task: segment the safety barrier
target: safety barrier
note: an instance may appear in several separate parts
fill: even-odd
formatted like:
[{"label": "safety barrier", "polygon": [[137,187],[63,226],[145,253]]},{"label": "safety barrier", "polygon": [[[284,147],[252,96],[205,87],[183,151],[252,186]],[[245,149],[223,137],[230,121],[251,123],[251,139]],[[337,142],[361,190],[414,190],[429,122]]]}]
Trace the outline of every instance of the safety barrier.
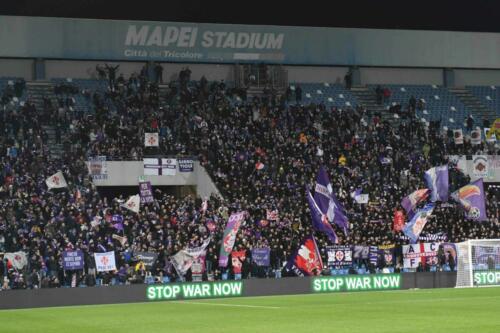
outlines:
[{"label": "safety barrier", "polygon": [[44,307],[83,305],[127,303],[169,300],[234,297],[305,294],[316,293],[328,293],[379,290],[410,289],[415,288],[447,288],[455,286],[456,272],[424,272],[418,273],[363,275],[329,276],[296,278],[233,280],[192,283],[177,283],[153,285],[131,285],[100,287],[22,290],[10,290],[0,292],[0,309],[10,309]]}]

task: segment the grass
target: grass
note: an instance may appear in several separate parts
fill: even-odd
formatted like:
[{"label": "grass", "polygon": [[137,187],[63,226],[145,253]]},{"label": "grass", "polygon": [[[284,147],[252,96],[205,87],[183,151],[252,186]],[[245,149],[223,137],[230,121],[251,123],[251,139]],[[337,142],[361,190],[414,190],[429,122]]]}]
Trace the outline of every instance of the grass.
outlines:
[{"label": "grass", "polygon": [[412,332],[491,332],[500,333],[500,288],[476,288],[472,289],[436,289],[401,291],[367,292],[236,298],[188,301],[155,302],[145,303],[9,310],[0,311],[0,332],[5,333],[60,333],[100,332],[111,333],[201,332],[206,333],[314,332],[325,332],[401,333]]}]

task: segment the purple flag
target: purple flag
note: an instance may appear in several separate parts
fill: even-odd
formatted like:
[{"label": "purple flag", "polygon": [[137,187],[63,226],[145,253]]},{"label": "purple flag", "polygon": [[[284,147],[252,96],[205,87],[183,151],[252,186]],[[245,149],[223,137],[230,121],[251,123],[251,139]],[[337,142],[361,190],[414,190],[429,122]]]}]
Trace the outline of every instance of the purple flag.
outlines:
[{"label": "purple flag", "polygon": [[322,214],[326,215],[331,223],[334,223],[343,230],[346,235],[348,234],[348,220],[346,215],[345,210],[338,200],[333,192],[332,186],[330,182],[326,170],[321,166],[317,176],[314,198]]},{"label": "purple flag", "polygon": [[432,213],[434,208],[434,204],[430,203],[420,210],[415,214],[411,221],[406,224],[403,229],[404,234],[410,239],[412,243],[416,243],[422,231],[426,224],[428,219]]},{"label": "purple flag", "polygon": [[140,193],[140,202],[143,203],[152,203],[154,200],[151,183],[150,181],[146,181],[142,182],[139,182],[139,186],[140,190],[139,195]]},{"label": "purple flag", "polygon": [[265,247],[263,248],[256,248],[252,249],[252,261],[256,263],[257,267],[258,266],[268,267],[270,264],[270,249],[269,247]]},{"label": "purple flag", "polygon": [[406,211],[408,220],[411,220],[415,214],[415,209],[418,204],[423,201],[426,200],[429,195],[429,190],[427,189],[419,189],[407,196],[401,201],[401,205],[405,210]]},{"label": "purple flag", "polygon": [[329,239],[333,243],[338,243],[338,238],[333,229],[331,225],[328,221],[326,214],[322,213],[320,209],[311,194],[308,188],[307,190],[307,197],[311,213],[313,228],[318,231],[325,233]]},{"label": "purple flag", "polygon": [[124,230],[124,226],[122,222],[117,222],[119,223],[116,223],[112,225],[114,229],[115,228],[118,231],[122,231]]},{"label": "purple flag", "polygon": [[484,192],[483,179],[481,178],[461,188],[452,194],[453,199],[460,203],[465,212],[467,218],[476,221],[486,221],[487,219],[485,203],[485,196]]},{"label": "purple flag", "polygon": [[111,219],[113,228],[114,228],[119,231],[123,231],[124,229],[123,220],[123,216],[119,214],[114,214]]},{"label": "purple flag", "polygon": [[227,267],[229,254],[231,253],[235,242],[237,233],[245,217],[246,212],[237,212],[239,213],[234,213],[230,216],[223,235],[222,244],[220,249],[219,262],[219,267]]},{"label": "purple flag", "polygon": [[425,180],[428,188],[431,192],[431,202],[441,201],[444,202],[448,201],[449,192],[448,169],[448,165],[442,165],[444,166],[434,167],[430,169],[425,172]]}]

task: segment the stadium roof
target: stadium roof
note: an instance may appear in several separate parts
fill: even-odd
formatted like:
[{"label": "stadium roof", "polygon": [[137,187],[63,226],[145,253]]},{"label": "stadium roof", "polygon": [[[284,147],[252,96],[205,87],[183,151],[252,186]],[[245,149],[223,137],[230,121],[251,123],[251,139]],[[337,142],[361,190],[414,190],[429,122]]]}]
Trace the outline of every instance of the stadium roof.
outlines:
[{"label": "stadium roof", "polygon": [[204,0],[160,1],[145,0],[130,3],[95,0],[75,0],[71,1],[55,0],[43,0],[37,1],[17,0],[2,3],[0,14],[9,15],[112,19],[168,21],[211,23],[255,24],[276,25],[344,27],[433,30],[500,32],[498,17],[500,10],[500,2],[492,0],[477,0],[473,2],[441,1],[396,1],[392,0],[366,1],[312,1],[292,2],[252,0],[245,5],[240,1],[208,1]]}]

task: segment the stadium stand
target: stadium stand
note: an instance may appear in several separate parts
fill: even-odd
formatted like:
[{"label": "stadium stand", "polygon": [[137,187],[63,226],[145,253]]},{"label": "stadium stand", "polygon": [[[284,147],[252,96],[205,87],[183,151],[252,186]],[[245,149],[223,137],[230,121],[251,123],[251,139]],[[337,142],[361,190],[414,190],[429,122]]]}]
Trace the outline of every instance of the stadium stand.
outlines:
[{"label": "stadium stand", "polygon": [[[0,79],[2,97],[1,151],[5,152],[1,161],[0,252],[27,252],[25,269],[16,269],[8,260],[0,264],[5,289],[165,282],[180,279],[169,258],[185,247],[201,246],[203,240],[211,236],[206,258],[209,269],[204,278],[222,279],[239,277],[231,270],[217,267],[225,223],[231,213],[245,209],[249,213],[236,239],[235,250],[250,252],[252,248],[270,246],[270,267],[262,268],[252,262],[249,254],[243,264],[242,277],[281,276],[281,268],[300,240],[312,232],[304,187],[313,185],[316,173],[322,164],[327,168],[338,198],[346,208],[352,232],[347,236],[334,226],[342,244],[399,246],[408,242],[401,233],[392,231],[393,210],[400,209],[401,199],[415,189],[425,187],[421,174],[432,166],[448,163],[447,155],[500,154],[493,144],[472,145],[469,138],[458,146],[448,132],[424,122],[441,119],[441,127],[460,128],[469,112],[462,102],[443,86],[385,85],[392,94],[383,102],[386,109],[399,103],[406,109],[411,95],[423,102],[414,116],[410,111],[396,123],[389,122],[380,114],[364,107],[353,92],[338,84],[318,83],[293,83],[283,96],[269,90],[260,97],[247,97],[223,82],[193,81],[182,74],[178,81],[159,85],[141,74],[127,78],[87,80],[62,78],[51,80],[52,95],[46,89],[36,107],[23,81],[13,78]],[[139,160],[150,155],[196,156],[220,189],[222,197],[207,198],[206,210],[201,210],[203,198],[186,197],[178,198],[156,189],[155,200],[137,214],[121,207],[126,198],[119,196],[111,200],[101,195],[89,176],[85,162],[95,155],[105,155],[110,160]],[[438,206],[425,232],[454,243],[473,238],[500,238],[500,191],[490,186],[487,192],[488,223],[479,224],[467,221],[462,212],[449,205]],[[352,269],[359,274],[387,270],[402,271],[401,254],[396,252],[397,262],[358,260]],[[62,269],[63,250],[83,250],[85,267],[69,275]],[[93,253],[115,251],[117,271],[97,273]],[[61,170],[69,188],[63,191],[46,190],[45,179]],[[468,179],[450,162],[451,192],[468,183]],[[147,151],[144,147],[145,132],[159,132],[160,150]],[[158,253],[158,260],[149,268],[133,255],[138,252]],[[450,270],[449,260],[440,252],[439,261],[426,270]],[[359,205],[350,194],[358,189],[369,195],[369,205]],[[489,95],[494,103],[499,95],[472,86],[471,90],[478,98]],[[55,144],[62,144],[62,153],[56,158],[48,153]],[[323,250],[329,243],[327,238],[317,234],[319,245]],[[268,211],[277,211],[277,216],[269,219]],[[347,274],[348,270],[334,270],[333,274]],[[298,86],[303,96],[297,96]]]}]

